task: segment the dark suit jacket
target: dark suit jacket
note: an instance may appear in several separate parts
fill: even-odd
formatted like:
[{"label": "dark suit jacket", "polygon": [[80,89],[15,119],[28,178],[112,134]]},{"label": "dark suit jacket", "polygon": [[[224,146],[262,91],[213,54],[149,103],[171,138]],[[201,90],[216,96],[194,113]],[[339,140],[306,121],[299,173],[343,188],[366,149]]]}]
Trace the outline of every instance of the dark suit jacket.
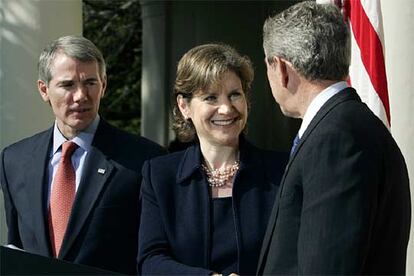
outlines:
[{"label": "dark suit jacket", "polygon": [[[142,210],[139,240],[138,270],[144,275],[156,274],[179,275],[208,275],[212,272],[210,268],[211,246],[211,228],[210,205],[211,201],[210,190],[204,174],[201,170],[202,159],[199,144],[190,147],[186,150],[150,160],[145,163],[143,168],[142,201]],[[242,140],[240,147],[240,157],[241,167],[236,176],[233,191],[233,210],[236,227],[238,250],[238,266],[240,274],[255,274],[260,247],[282,174],[287,161],[287,154],[278,153],[267,151],[262,151]]]},{"label": "dark suit jacket", "polygon": [[[139,220],[139,195],[141,179],[141,170],[143,162],[151,157],[161,154],[163,150],[160,146],[144,138],[140,138],[127,133],[113,127],[101,119],[92,144],[92,148],[85,160],[82,179],[78,189],[70,219],[59,256],[60,259],[129,274],[136,274],[137,241]],[[8,230],[8,242],[13,244],[29,252],[52,257],[48,228],[47,185],[47,165],[52,144],[53,128],[16,143],[4,149],[1,156],[0,177],[4,195],[6,215]],[[99,168],[106,170],[104,174],[98,173]]]},{"label": "dark suit jacket", "polygon": [[334,96],[324,104],[309,125],[289,162],[281,184],[278,204],[273,209],[263,244],[258,270],[258,274],[278,275],[285,274],[380,274],[404,274],[410,225],[410,196],[408,175],[404,159],[398,147],[389,132],[379,119],[361,101],[353,88],[347,88]]}]

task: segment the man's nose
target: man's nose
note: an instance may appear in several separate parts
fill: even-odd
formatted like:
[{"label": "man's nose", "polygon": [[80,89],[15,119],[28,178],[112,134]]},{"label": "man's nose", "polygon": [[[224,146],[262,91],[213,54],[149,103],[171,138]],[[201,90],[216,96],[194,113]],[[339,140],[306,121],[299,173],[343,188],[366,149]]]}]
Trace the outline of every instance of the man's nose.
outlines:
[{"label": "man's nose", "polygon": [[79,84],[74,92],[74,97],[73,95],[74,101],[74,102],[78,102],[85,101],[87,99],[88,95],[88,89],[85,85]]}]

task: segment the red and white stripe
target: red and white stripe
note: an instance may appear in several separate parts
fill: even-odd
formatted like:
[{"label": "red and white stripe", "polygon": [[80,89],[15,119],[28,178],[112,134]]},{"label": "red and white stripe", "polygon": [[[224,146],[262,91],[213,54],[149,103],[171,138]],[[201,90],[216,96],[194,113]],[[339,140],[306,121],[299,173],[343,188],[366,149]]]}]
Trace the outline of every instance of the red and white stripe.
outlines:
[{"label": "red and white stripe", "polygon": [[317,0],[318,3],[333,3],[341,7],[345,18],[349,22],[352,35],[352,50],[350,72],[350,83],[357,91],[361,98],[369,107],[384,123],[389,129],[391,120],[390,113],[387,81],[383,45],[384,46],[381,8],[379,0]]}]

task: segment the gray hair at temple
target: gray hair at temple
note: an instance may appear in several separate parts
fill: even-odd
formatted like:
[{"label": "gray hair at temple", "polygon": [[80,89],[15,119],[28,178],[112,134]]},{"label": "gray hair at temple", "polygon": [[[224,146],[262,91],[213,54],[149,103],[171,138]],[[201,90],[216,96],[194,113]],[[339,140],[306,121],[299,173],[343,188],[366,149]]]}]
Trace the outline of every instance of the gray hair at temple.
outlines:
[{"label": "gray hair at temple", "polygon": [[304,77],[309,80],[342,80],[348,77],[351,54],[351,46],[349,29],[340,11],[335,5],[329,4],[316,4],[315,2],[305,1],[294,5],[274,16],[266,19],[263,29],[263,46],[267,60],[271,63],[273,57],[277,56],[286,60],[292,64],[295,69]]},{"label": "gray hair at temple", "polygon": [[62,53],[70,57],[78,60],[82,62],[97,62],[101,79],[103,79],[106,75],[106,66],[105,61],[101,52],[91,41],[81,36],[70,35],[61,37],[53,41],[46,46],[40,55],[38,63],[38,75],[39,79],[45,82],[47,86],[52,78],[51,65],[56,55]]}]

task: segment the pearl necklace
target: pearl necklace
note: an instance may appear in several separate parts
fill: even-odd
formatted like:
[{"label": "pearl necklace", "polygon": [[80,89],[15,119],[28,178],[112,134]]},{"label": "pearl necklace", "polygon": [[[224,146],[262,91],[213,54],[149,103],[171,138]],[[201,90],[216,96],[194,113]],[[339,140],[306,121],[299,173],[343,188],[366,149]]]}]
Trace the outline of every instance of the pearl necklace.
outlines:
[{"label": "pearl necklace", "polygon": [[202,164],[202,167],[205,172],[206,173],[208,182],[210,187],[215,187],[215,188],[224,186],[225,184],[229,182],[230,179],[232,179],[238,170],[240,165],[239,161],[235,161],[233,165],[229,167],[222,169],[216,169],[212,170],[207,167],[206,165]]}]

